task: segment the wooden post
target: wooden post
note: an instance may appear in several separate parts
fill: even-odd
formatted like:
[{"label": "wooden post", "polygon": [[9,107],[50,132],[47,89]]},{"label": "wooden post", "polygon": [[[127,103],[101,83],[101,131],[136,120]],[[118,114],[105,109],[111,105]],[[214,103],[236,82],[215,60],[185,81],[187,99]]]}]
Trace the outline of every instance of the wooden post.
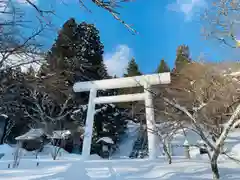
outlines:
[{"label": "wooden post", "polygon": [[97,94],[97,90],[95,89],[91,89],[89,95],[89,100],[87,112],[87,117],[85,127],[85,129],[83,141],[83,146],[82,155],[84,159],[88,159],[90,155],[92,139],[92,135],[94,119],[95,110],[95,106],[94,99],[95,99]]},{"label": "wooden post", "polygon": [[190,159],[190,146],[187,140],[185,140],[183,146],[184,146],[184,150],[185,156],[187,159]]},{"label": "wooden post", "polygon": [[157,151],[156,140],[157,138],[155,132],[156,134],[156,127],[155,123],[154,114],[153,100],[151,90],[151,86],[146,83],[146,84],[144,87],[145,90],[144,91],[146,96],[145,103],[146,118],[147,130],[148,143],[149,159],[156,159],[157,155]]}]

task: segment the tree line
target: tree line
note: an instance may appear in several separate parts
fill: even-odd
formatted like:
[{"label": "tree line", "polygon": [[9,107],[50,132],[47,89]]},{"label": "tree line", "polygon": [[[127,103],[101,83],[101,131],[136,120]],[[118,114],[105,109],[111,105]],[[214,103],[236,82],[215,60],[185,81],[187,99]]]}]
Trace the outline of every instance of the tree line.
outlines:
[{"label": "tree line", "polygon": [[[108,73],[103,59],[104,47],[100,39],[99,32],[94,25],[85,22],[77,23],[74,18],[71,18],[63,24],[62,28],[58,33],[58,35],[51,48],[44,56],[44,60],[37,72],[32,64],[26,71],[22,71],[21,67],[15,68],[7,68],[1,72],[1,113],[9,116],[8,128],[5,133],[5,141],[11,143],[15,142],[14,138],[26,132],[31,128],[43,128],[46,132],[50,133],[54,130],[70,129],[79,137],[83,130],[84,121],[86,117],[86,110],[85,106],[88,102],[88,93],[73,93],[72,87],[75,82],[80,81],[98,80],[112,78]],[[136,114],[130,115],[132,110],[130,105],[119,105],[108,104],[104,105],[97,105],[95,117],[93,144],[93,152],[100,152],[101,147],[95,143],[100,137],[111,137],[116,144],[121,141],[121,138],[124,133],[127,126],[127,119],[133,119]],[[134,58],[129,61],[124,77],[130,77],[144,74],[140,70]],[[189,61],[189,50],[187,46],[179,46],[177,53],[176,65],[182,64]],[[122,93],[132,93],[137,91],[127,89],[122,91],[118,90],[98,91],[99,95],[114,95]],[[165,61],[162,59],[156,71],[158,73],[171,71]]]}]

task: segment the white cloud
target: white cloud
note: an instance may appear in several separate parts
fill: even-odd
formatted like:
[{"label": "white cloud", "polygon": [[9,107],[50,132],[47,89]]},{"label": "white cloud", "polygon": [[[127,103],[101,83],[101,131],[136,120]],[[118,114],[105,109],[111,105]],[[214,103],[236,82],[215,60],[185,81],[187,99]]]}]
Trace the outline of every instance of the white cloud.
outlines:
[{"label": "white cloud", "polygon": [[133,54],[132,55],[132,50],[126,45],[118,45],[115,50],[114,52],[106,53],[104,56],[104,61],[108,71],[109,75],[115,76],[113,75],[120,77],[125,73],[127,65],[131,58]]},{"label": "white cloud", "polygon": [[207,4],[205,0],[176,0],[176,2],[168,5],[167,8],[168,10],[178,12],[184,13],[185,17],[185,20],[189,21],[190,20],[191,20],[194,15],[201,10],[207,6]]}]

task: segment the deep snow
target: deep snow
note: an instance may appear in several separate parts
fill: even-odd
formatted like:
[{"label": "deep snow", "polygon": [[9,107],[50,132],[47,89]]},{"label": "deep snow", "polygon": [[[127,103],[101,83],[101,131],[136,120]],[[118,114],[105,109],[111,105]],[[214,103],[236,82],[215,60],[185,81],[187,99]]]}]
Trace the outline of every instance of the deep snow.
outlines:
[{"label": "deep snow", "polygon": [[[0,161],[0,180],[80,180],[92,180],[96,179],[117,180],[131,179],[142,180],[195,180],[212,179],[212,176],[208,159],[206,155],[200,155],[199,151],[196,147],[192,147],[190,152],[191,156],[191,160],[185,159],[182,147],[177,145],[183,145],[186,139],[180,131],[174,138],[173,143],[173,164],[169,165],[166,160],[165,157],[161,156],[156,160],[138,159],[119,159],[105,160],[96,155],[91,156],[90,160],[86,161],[82,160],[80,155],[70,154],[63,150],[61,150],[61,156],[57,158],[57,160],[53,161],[50,154],[55,147],[49,145],[44,148],[43,152],[39,154],[38,158],[36,159],[34,154],[23,150],[19,167],[15,168],[8,168],[8,165],[13,163],[13,154],[15,150],[14,148],[7,145],[0,146],[0,153],[4,153],[6,154]],[[221,177],[224,180],[240,180],[240,171],[239,173],[240,164],[231,160],[222,154],[219,159],[219,165]],[[236,130],[231,133],[226,142],[225,145],[230,156],[240,159],[240,130]],[[134,136],[134,125],[129,130],[129,137],[123,142],[119,152],[115,154],[115,158],[127,155],[131,149],[131,142],[133,142]],[[195,144],[200,138],[192,132],[187,132],[187,139],[190,144]],[[138,128],[136,125],[135,130]]]}]

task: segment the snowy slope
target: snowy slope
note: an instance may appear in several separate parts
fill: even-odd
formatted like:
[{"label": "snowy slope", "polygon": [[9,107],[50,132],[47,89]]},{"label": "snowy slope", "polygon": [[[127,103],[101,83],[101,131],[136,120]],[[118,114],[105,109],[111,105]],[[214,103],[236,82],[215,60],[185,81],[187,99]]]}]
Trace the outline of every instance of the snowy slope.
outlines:
[{"label": "snowy slope", "polygon": [[125,158],[129,158],[129,156],[132,150],[134,142],[135,142],[138,136],[139,129],[140,125],[129,121],[127,127],[126,135],[125,136],[119,146],[118,150],[112,155],[111,159],[118,159]]}]

